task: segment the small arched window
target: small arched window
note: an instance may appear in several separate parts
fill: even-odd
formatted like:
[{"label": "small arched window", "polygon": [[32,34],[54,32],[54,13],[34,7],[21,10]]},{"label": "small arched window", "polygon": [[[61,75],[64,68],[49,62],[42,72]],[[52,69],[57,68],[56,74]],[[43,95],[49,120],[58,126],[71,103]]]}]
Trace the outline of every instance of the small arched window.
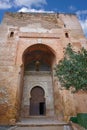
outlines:
[{"label": "small arched window", "polygon": [[65,29],[66,28],[66,24],[64,24]]},{"label": "small arched window", "polygon": [[68,38],[69,38],[69,34],[67,33],[65,33],[65,37]]},{"label": "small arched window", "polygon": [[13,37],[14,36],[14,32],[10,32],[10,37]]}]

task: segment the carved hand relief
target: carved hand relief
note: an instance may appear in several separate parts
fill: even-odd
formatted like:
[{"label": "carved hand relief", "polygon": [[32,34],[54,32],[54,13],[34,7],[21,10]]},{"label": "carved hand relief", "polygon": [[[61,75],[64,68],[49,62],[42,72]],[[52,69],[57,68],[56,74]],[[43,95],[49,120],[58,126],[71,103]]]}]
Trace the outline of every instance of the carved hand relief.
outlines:
[{"label": "carved hand relief", "polygon": [[37,42],[37,43],[41,44],[39,43],[42,43],[42,39],[38,39]]}]

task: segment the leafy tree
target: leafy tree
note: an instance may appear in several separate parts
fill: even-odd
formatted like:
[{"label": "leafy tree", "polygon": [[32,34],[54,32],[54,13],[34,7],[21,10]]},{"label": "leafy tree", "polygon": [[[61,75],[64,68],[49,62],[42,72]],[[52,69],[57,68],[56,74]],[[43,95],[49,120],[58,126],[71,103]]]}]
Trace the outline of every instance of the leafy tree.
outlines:
[{"label": "leafy tree", "polygon": [[64,58],[60,61],[59,62],[56,66],[55,69],[56,75],[58,78],[61,84],[61,86],[66,87],[64,88],[69,89],[70,87],[74,87],[76,91],[81,90],[79,89],[86,90],[87,90],[87,50],[83,48],[81,48],[81,50],[77,52],[73,50],[71,44],[69,43],[65,49],[64,54]]}]

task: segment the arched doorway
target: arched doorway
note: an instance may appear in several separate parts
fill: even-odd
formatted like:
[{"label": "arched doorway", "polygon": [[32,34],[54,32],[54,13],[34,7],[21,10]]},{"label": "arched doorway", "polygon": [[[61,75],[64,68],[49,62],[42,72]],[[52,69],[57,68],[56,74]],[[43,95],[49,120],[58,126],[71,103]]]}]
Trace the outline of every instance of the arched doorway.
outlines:
[{"label": "arched doorway", "polygon": [[[52,78],[53,67],[55,63],[55,54],[54,54],[52,49],[46,45],[42,44],[35,44],[26,49],[23,54],[23,58],[24,74],[24,85],[23,90],[22,107],[21,114],[23,117],[27,117],[32,115],[36,116],[40,115],[53,116],[54,114],[54,104],[53,83],[52,85],[53,76]],[[39,99],[38,97],[39,93],[41,97]],[[34,89],[33,86],[36,86]],[[39,87],[40,86],[42,87]],[[38,100],[35,100],[36,99]]]},{"label": "arched doorway", "polygon": [[45,108],[46,108],[45,104],[45,100],[44,96],[45,96],[44,90],[40,87],[39,86],[35,86],[31,91],[30,95],[31,93],[30,104],[30,115],[34,116],[38,115],[37,116],[41,115],[45,115]]}]

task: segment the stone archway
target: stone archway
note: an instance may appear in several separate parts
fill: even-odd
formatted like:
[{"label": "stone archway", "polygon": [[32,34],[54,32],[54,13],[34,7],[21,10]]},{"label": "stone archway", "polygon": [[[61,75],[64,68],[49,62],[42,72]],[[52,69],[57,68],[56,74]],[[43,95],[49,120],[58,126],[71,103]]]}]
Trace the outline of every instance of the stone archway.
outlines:
[{"label": "stone archway", "polygon": [[[33,115],[39,115],[54,116],[54,96],[53,91],[54,93],[53,86],[53,76],[52,78],[53,67],[55,63],[55,56],[53,52],[47,45],[41,44],[36,44],[31,46],[24,51],[23,57],[24,75],[24,85],[23,89],[22,104],[22,117],[27,117]],[[42,102],[39,98],[37,103],[34,97],[33,99],[32,93],[33,89],[33,86],[41,86],[41,88],[37,87],[38,88],[33,90],[36,91],[38,90],[38,92],[44,90],[45,96],[45,98],[42,94],[43,100]],[[35,108],[32,112],[31,109],[35,105],[35,101],[37,105],[36,110],[38,107],[38,109],[35,113]],[[46,109],[45,107],[46,105]],[[42,110],[43,108],[43,112]]]},{"label": "stone archway", "polygon": [[34,45],[33,45],[26,49],[23,54],[22,61],[23,59],[24,69],[26,71],[48,71],[52,70],[53,65],[55,60],[55,56],[54,52],[51,48],[46,45],[42,44],[36,44]]},{"label": "stone archway", "polygon": [[36,116],[45,115],[45,106],[46,108],[45,103],[45,94],[44,90],[40,87],[38,86],[34,86],[36,87],[32,88],[31,92],[30,95],[31,93],[30,104],[30,115],[32,116]]}]

